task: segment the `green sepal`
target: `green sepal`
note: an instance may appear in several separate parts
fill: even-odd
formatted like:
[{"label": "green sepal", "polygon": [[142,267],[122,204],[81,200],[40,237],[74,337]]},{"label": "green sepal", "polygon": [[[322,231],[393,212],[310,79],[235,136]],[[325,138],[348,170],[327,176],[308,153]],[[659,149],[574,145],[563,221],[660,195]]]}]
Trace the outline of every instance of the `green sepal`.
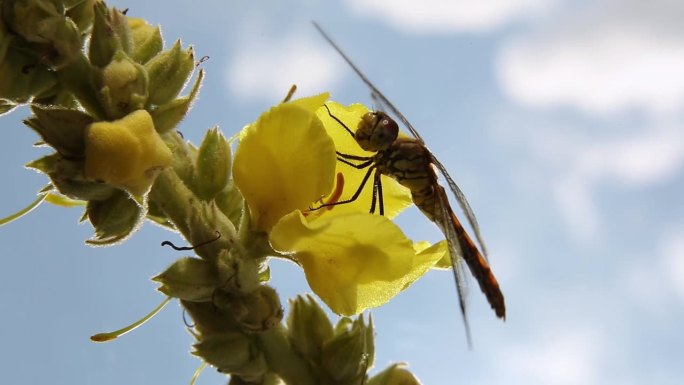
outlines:
[{"label": "green sepal", "polygon": [[122,191],[118,191],[108,199],[103,201],[89,201],[86,210],[89,220],[96,231],[93,237],[85,242],[92,245],[105,246],[112,245],[120,242],[132,234],[140,225],[144,216],[144,211],[129,194]]},{"label": "green sepal", "polygon": [[331,323],[323,310],[309,294],[305,296],[298,296],[293,300],[290,301],[290,309],[287,322],[289,333],[289,338],[292,345],[301,355],[310,359],[319,359],[324,342],[330,339],[333,335],[333,327]]},{"label": "green sepal", "polygon": [[48,67],[38,62],[36,58],[28,54],[17,48],[12,47],[8,47],[3,58],[2,52],[0,52],[0,89],[0,98],[5,99],[16,104],[24,103],[34,95],[44,92],[53,88],[57,81],[54,72],[50,71]]},{"label": "green sepal", "polygon": [[162,105],[167,103],[177,96],[185,84],[194,67],[194,53],[192,47],[182,51],[180,40],[177,40],[171,49],[161,52],[146,63],[145,68],[149,76],[150,83],[149,92],[149,103],[156,105]]},{"label": "green sepal", "polygon": [[151,279],[161,284],[158,290],[168,296],[184,300],[196,302],[210,301],[214,292],[220,283],[216,266],[200,258],[186,257],[176,261],[163,272]]},{"label": "green sepal", "polygon": [[220,372],[227,373],[238,376],[245,380],[258,383],[263,376],[268,372],[269,368],[265,358],[256,345],[250,338],[241,333],[234,332],[230,333],[214,334],[205,336],[197,343],[193,345],[194,349],[191,353],[200,357],[209,364],[216,367]]},{"label": "green sepal", "polygon": [[49,176],[54,187],[62,194],[73,199],[86,201],[95,200],[105,200],[112,196],[117,190],[107,185],[87,180],[84,179],[83,172],[84,165],[82,161],[72,161],[65,159],[57,153],[54,153],[34,160],[25,165],[28,168],[32,168]]},{"label": "green sepal", "polygon": [[156,130],[161,134],[169,131],[175,129],[178,124],[185,116],[191,107],[198,93],[204,74],[203,70],[200,70],[193,85],[193,87],[189,95],[175,99],[165,104],[159,106],[151,110],[150,113],[152,116]]},{"label": "green sepal", "polygon": [[233,293],[220,290],[214,293],[213,301],[217,308],[229,311],[244,331],[251,332],[262,332],[270,329],[279,324],[283,316],[283,311],[278,294],[272,287],[265,285],[260,285],[257,289],[247,293]]},{"label": "green sepal", "polygon": [[231,169],[231,150],[229,144],[217,127],[215,127],[207,131],[197,154],[194,183],[197,195],[201,198],[208,201],[214,198],[218,193],[226,188],[230,177]]},{"label": "green sepal", "polygon": [[75,22],[80,32],[84,34],[89,31],[94,21],[94,4],[99,0],[77,0],[71,1],[74,5],[66,5],[68,8],[66,12],[66,16]]},{"label": "green sepal", "polygon": [[163,39],[161,34],[161,30],[159,26],[153,26],[147,23],[147,21],[141,18],[135,18],[129,17],[128,21],[131,32],[131,36],[133,41],[133,50],[129,56],[139,63],[145,63],[158,54],[163,49]]},{"label": "green sepal", "polygon": [[347,318],[342,318],[335,328],[335,336],[324,343],[321,353],[321,364],[328,376],[338,383],[353,384],[362,384],[365,379],[367,370],[372,367],[374,354],[372,341],[367,341],[373,338],[372,321],[367,327],[361,315],[353,323]]},{"label": "green sepal", "polygon": [[93,65],[100,67],[104,67],[111,62],[116,52],[121,51],[127,53],[131,53],[132,41],[129,25],[126,16],[121,12],[115,8],[109,9],[104,2],[96,2],[94,6],[94,22],[90,40],[90,44],[88,54],[90,61]]},{"label": "green sepal", "polygon": [[31,109],[35,116],[24,121],[24,123],[38,133],[45,142],[65,157],[74,158],[83,158],[85,151],[84,134],[87,126],[94,121],[92,117],[78,110],[66,109],[62,108],[44,107],[34,104]]},{"label": "green sepal", "polygon": [[244,204],[244,200],[241,194],[234,184],[233,179],[229,180],[226,188],[220,192],[214,197],[214,201],[218,207],[229,219],[236,227],[240,224],[241,218],[243,214]]},{"label": "green sepal", "polygon": [[144,109],[148,99],[149,83],[149,78],[147,72],[144,67],[131,59],[125,52],[120,50],[116,52],[109,64],[103,68],[101,75],[101,86],[99,90],[99,99],[107,114],[110,119],[118,119],[123,117],[134,111]]}]

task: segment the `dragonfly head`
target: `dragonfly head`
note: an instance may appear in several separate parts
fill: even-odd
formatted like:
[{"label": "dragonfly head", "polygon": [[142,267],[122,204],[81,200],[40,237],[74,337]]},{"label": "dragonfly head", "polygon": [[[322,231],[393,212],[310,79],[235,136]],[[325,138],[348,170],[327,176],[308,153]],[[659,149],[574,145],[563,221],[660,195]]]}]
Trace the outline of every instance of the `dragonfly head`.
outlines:
[{"label": "dragonfly head", "polygon": [[375,152],[385,150],[398,138],[398,125],[390,116],[383,112],[379,111],[368,112],[362,116],[355,134],[355,139],[363,150]]}]

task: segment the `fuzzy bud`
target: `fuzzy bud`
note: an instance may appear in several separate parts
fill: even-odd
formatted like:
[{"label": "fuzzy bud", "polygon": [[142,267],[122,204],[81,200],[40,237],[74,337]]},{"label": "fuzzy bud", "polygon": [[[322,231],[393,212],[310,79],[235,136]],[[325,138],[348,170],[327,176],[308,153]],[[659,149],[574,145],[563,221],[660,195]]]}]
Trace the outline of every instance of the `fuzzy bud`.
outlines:
[{"label": "fuzzy bud", "polygon": [[322,309],[310,295],[305,296],[299,296],[290,302],[290,310],[287,322],[290,336],[290,340],[295,349],[303,356],[314,360],[320,356],[323,344],[333,336],[333,327],[325,313]]},{"label": "fuzzy bud", "polygon": [[207,132],[200,146],[197,154],[195,178],[195,184],[198,196],[205,200],[210,200],[227,186],[230,177],[231,167],[231,155],[230,146],[218,128],[213,128]]},{"label": "fuzzy bud", "polygon": [[148,77],[144,67],[130,59],[123,51],[118,51],[110,63],[103,69],[101,78],[102,86],[99,91],[101,102],[110,117],[120,117],[136,110],[143,109],[147,101],[148,93]]},{"label": "fuzzy bud", "polygon": [[178,95],[185,84],[194,67],[194,56],[193,49],[182,50],[180,41],[176,41],[171,49],[161,52],[144,65],[149,75],[150,84],[149,91],[149,100],[151,104],[161,105],[169,102]]}]

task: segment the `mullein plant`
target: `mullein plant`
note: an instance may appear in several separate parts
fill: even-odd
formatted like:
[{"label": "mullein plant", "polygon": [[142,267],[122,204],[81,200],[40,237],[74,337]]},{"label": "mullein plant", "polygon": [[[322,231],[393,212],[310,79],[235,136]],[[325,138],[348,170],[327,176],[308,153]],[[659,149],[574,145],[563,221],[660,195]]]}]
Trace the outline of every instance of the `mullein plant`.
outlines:
[{"label": "mullein plant", "polygon": [[[0,0],[0,113],[5,114],[20,105],[29,105],[32,115],[24,121],[53,152],[26,165],[48,176],[49,182],[32,205],[2,222],[14,220],[42,202],[86,208],[81,219],[90,223],[95,231],[88,244],[108,247],[124,241],[147,220],[181,234],[193,246],[194,255],[181,258],[152,279],[168,300],[177,299],[194,322],[189,331],[195,339],[191,353],[231,378],[229,384],[356,384],[381,385],[418,384],[418,380],[401,364],[395,364],[369,378],[375,352],[373,322],[363,311],[386,303],[432,268],[449,267],[445,243],[412,243],[390,219],[411,204],[410,192],[383,175],[385,216],[369,214],[370,198],[366,193],[350,204],[311,209],[352,194],[365,173],[336,161],[336,152],[366,155],[328,111],[351,128],[368,109],[361,105],[344,106],[328,100],[327,93],[279,103],[238,132],[234,154],[230,143],[217,128],[209,129],[198,147],[184,140],[176,129],[196,99],[203,76],[191,48],[184,48],[179,40],[165,49],[160,29],[95,0]],[[287,259],[302,267],[311,290],[340,318],[334,326],[313,296],[305,295],[290,300],[286,317],[276,289],[269,285],[269,257]],[[93,341],[109,341],[132,329],[94,335]]]}]

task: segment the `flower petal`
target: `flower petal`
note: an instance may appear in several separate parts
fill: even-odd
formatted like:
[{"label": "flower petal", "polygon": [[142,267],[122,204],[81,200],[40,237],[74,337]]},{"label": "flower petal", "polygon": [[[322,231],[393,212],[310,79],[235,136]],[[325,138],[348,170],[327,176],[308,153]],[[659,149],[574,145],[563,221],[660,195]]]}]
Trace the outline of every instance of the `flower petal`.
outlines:
[{"label": "flower petal", "polygon": [[[316,113],[323,123],[327,132],[333,138],[337,152],[349,155],[362,156],[371,156],[375,154],[362,150],[356,141],[342,125],[331,117],[325,107],[320,107]],[[409,190],[390,177],[383,175],[381,181],[383,190],[384,214],[391,219],[413,203]],[[335,102],[326,103],[331,114],[344,123],[354,133],[362,115],[369,111],[362,104],[353,104],[347,107]],[[340,200],[349,199],[358,189],[367,170],[354,168],[339,161],[336,172],[341,172],[344,176],[345,187]],[[354,202],[334,207],[330,214],[337,215],[355,212],[368,212],[371,206],[372,194],[372,179],[368,179],[361,194]],[[359,161],[354,163],[363,163]]]},{"label": "flower petal", "polygon": [[86,130],[85,139],[85,176],[91,179],[100,180],[112,185],[124,188],[129,192],[136,195],[143,195],[148,191],[159,172],[170,165],[172,160],[172,155],[170,150],[156,131],[150,114],[145,110],[137,110],[118,120],[109,122],[103,121],[90,124]]},{"label": "flower petal", "polygon": [[357,213],[337,216],[324,216],[310,222],[300,212],[293,212],[282,218],[272,230],[270,240],[274,249],[293,253],[304,269],[310,287],[336,314],[352,315],[385,303],[420,277],[440,259],[443,250],[439,247],[431,247],[416,255],[412,242],[406,238],[399,228],[384,216]]},{"label": "flower petal", "polygon": [[245,128],[235,153],[233,170],[235,182],[242,193],[250,209],[253,221],[253,227],[258,230],[267,231],[284,215],[298,209],[304,210],[314,201],[327,194],[332,190],[336,159],[334,145],[331,138],[326,134],[322,124],[314,112],[316,108],[324,103],[327,98],[327,93],[317,96],[280,104],[261,115],[257,121]]}]

